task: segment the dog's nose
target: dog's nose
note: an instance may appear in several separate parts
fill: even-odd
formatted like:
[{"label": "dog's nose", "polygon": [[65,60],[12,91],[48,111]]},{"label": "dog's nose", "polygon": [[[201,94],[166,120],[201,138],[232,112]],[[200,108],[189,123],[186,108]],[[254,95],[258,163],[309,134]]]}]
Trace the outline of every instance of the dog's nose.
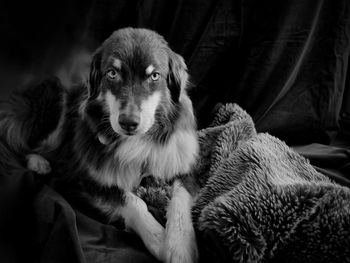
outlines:
[{"label": "dog's nose", "polygon": [[133,115],[127,116],[129,115],[123,114],[122,113],[119,117],[118,121],[121,128],[127,132],[132,132],[136,130],[138,126],[140,121],[140,117]]}]

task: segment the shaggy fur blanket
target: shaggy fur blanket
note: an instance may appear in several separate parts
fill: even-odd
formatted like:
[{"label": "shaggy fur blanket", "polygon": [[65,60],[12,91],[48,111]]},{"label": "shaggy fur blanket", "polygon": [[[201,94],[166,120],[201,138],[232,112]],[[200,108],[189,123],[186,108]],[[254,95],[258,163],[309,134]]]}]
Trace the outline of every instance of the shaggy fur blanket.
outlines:
[{"label": "shaggy fur blanket", "polygon": [[[306,159],[296,153],[280,140],[266,133],[257,133],[251,117],[236,104],[226,104],[219,108],[210,127],[198,132],[200,144],[200,157],[195,170],[195,177],[200,189],[193,207],[193,221],[196,227],[202,262],[350,262],[350,189],[336,184],[313,168]],[[169,187],[155,182],[148,182],[138,189],[138,194],[147,201],[149,205],[160,209],[163,215],[169,192]]]}]

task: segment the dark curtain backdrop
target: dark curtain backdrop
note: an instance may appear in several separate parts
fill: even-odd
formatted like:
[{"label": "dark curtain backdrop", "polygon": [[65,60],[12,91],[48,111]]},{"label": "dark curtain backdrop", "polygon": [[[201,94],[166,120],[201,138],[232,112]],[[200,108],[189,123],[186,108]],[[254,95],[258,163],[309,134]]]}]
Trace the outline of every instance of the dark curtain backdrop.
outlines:
[{"label": "dark curtain backdrop", "polygon": [[136,1],[124,0],[114,1],[110,0],[100,1],[94,0],[64,1],[28,1],[24,2],[10,1],[0,8],[1,49],[2,57],[0,64],[0,79],[7,90],[19,84],[25,76],[24,72],[31,72],[32,77],[47,75],[53,72],[71,56],[75,46],[83,47],[91,51],[115,30],[125,26],[144,27],[156,30],[166,38],[173,49],[185,58],[190,70],[194,87],[192,95],[201,128],[208,123],[211,111],[218,102],[237,102],[253,116],[259,131],[267,131],[280,137],[290,143],[327,142],[328,138],[326,132],[338,129],[340,112],[345,91],[349,52],[350,18],[349,0],[310,0],[306,1],[288,0],[283,1],[275,0],[264,1],[252,0],[179,0],[173,1],[151,0]]},{"label": "dark curtain backdrop", "polygon": [[325,131],[337,129],[345,84],[349,53],[350,11],[348,1],[329,1],[325,0],[297,1],[290,0],[284,1],[231,1],[224,0],[220,1],[181,1],[174,7],[163,8],[162,1],[152,1],[139,6],[138,26],[150,27],[164,34],[174,48],[185,57],[194,81],[197,87],[194,91],[193,97],[201,125],[205,124],[212,109],[217,102],[237,102],[252,115],[259,131],[268,131],[293,143],[323,141],[327,140]]},{"label": "dark curtain backdrop", "polygon": [[[8,1],[0,2],[0,99],[6,99],[10,92],[32,79],[43,78],[51,74],[62,74],[65,85],[85,74],[89,56],[98,45],[116,29],[128,26],[154,29],[165,37],[173,49],[184,57],[189,67],[193,87],[191,94],[200,127],[205,127],[210,120],[210,116],[218,103],[235,102],[239,104],[251,114],[259,131],[267,131],[294,145],[296,150],[310,159],[318,170],[344,185],[350,186],[350,152],[349,147],[350,115],[350,71],[348,65],[350,42],[350,0],[344,0],[173,0],[114,0]],[[21,164],[14,161],[17,157],[9,152],[5,142],[0,140],[0,152],[8,158],[0,160],[0,262],[154,262],[137,238],[133,235],[99,223],[73,210],[65,200],[51,189],[40,184],[34,174],[17,168]],[[333,142],[334,135],[340,127],[344,128],[342,141]]]}]

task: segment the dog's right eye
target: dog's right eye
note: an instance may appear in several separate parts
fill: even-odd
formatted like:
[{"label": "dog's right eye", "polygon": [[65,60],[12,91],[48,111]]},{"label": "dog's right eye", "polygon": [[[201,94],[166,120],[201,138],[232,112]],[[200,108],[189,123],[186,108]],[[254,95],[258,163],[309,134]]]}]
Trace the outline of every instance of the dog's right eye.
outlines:
[{"label": "dog's right eye", "polygon": [[107,77],[111,79],[113,79],[117,77],[118,73],[115,69],[109,69],[106,74],[107,74]]}]

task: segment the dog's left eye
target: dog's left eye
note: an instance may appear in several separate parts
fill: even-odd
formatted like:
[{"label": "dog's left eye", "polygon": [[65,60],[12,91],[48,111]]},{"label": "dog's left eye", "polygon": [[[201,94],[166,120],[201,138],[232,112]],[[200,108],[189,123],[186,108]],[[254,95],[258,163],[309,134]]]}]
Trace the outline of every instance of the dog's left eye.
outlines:
[{"label": "dog's left eye", "polygon": [[118,72],[116,70],[112,69],[111,69],[107,71],[107,76],[112,79],[116,78],[118,74]]},{"label": "dog's left eye", "polygon": [[152,81],[156,81],[160,79],[160,73],[156,72],[152,73],[150,77]]}]

